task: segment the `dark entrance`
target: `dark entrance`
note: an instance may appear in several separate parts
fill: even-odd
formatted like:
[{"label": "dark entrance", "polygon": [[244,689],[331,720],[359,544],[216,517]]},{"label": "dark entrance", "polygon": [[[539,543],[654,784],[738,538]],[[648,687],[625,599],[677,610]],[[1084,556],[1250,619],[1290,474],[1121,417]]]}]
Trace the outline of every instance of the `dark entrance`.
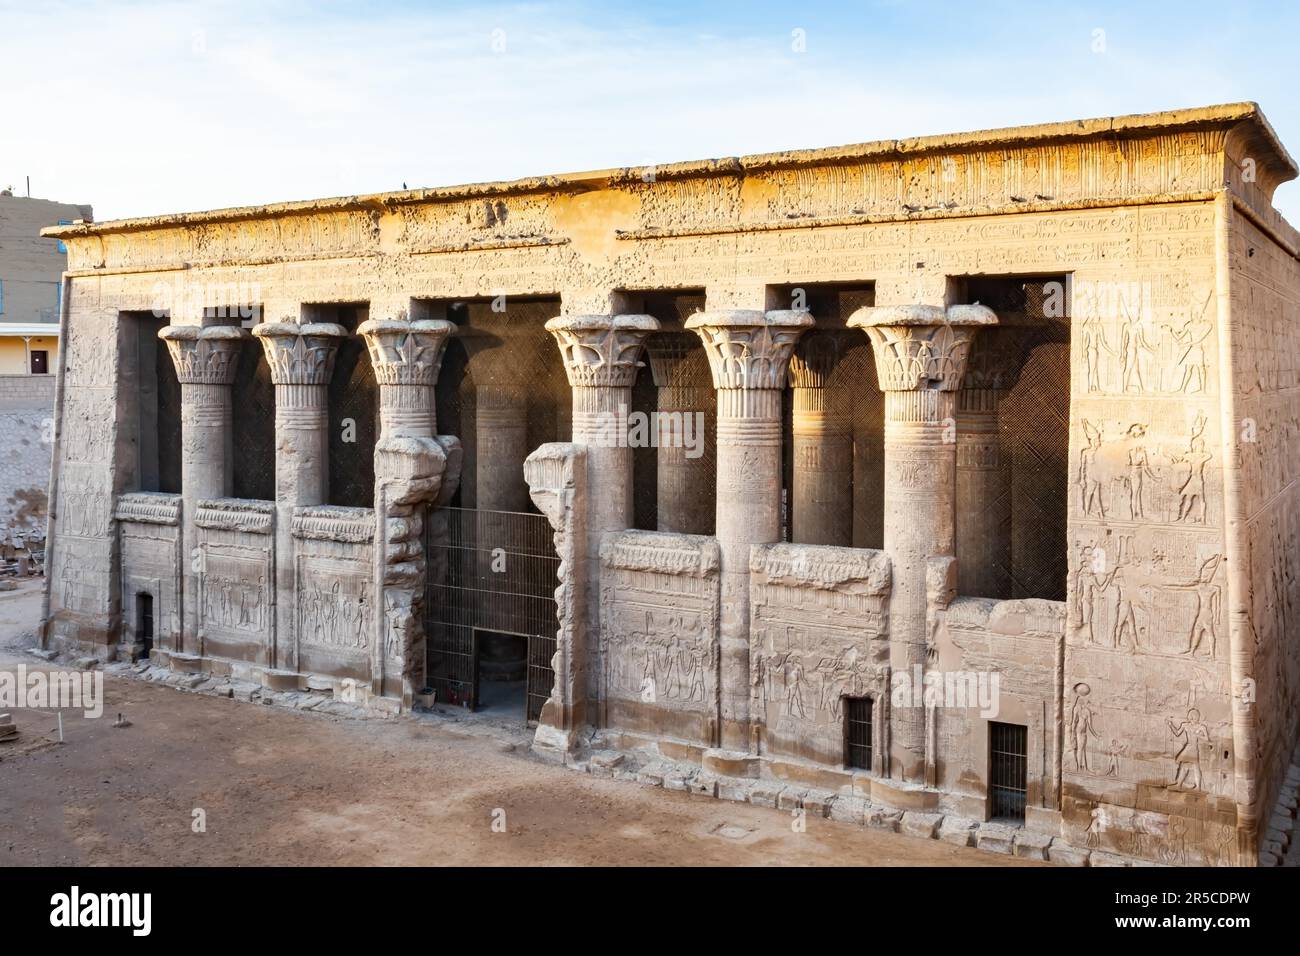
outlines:
[{"label": "dark entrance", "polygon": [[137,593],[136,622],[137,628],[135,638],[137,652],[136,659],[148,659],[154,644],[154,606],[152,593]]},{"label": "dark entrance", "polygon": [[855,698],[847,697],[843,699],[845,718],[845,731],[844,762],[847,767],[852,768],[870,770],[872,765],[872,709],[873,701],[867,697]]},{"label": "dark entrance", "polygon": [[517,708],[528,723],[535,723],[555,681],[550,661],[555,651],[557,624],[555,594],[559,561],[553,547],[553,530],[545,516],[535,514],[445,507],[431,513],[427,525],[428,581],[426,599],[426,683],[439,703],[504,712]]},{"label": "dark entrance", "polygon": [[31,358],[31,374],[48,374],[49,370],[48,363],[48,350],[32,350],[30,354]]},{"label": "dark entrance", "polygon": [[991,722],[989,726],[990,740],[990,780],[991,816],[993,820],[1020,823],[1024,822],[1027,788],[1027,730],[1025,726]]}]

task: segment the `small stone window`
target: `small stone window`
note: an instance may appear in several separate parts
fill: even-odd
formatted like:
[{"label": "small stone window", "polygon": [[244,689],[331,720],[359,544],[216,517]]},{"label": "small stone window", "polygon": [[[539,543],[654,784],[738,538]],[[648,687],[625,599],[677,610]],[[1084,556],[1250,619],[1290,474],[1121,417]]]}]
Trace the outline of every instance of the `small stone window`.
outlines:
[{"label": "small stone window", "polygon": [[989,762],[991,811],[990,816],[994,820],[1018,824],[1024,823],[1027,788],[1027,727],[1019,725],[990,722],[989,727],[990,758]]}]

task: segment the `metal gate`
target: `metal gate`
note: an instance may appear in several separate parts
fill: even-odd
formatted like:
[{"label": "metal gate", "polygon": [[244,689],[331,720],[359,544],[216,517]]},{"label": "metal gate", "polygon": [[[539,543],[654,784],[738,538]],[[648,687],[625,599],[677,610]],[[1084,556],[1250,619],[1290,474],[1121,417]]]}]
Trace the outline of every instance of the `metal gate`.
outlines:
[{"label": "metal gate", "polygon": [[990,815],[992,819],[1019,823],[1024,821],[1027,790],[1027,730],[1026,726],[989,722],[990,744],[989,775],[992,807]]},{"label": "metal gate", "polygon": [[478,635],[491,632],[527,638],[525,703],[526,721],[535,723],[553,686],[554,674],[551,661],[556,649],[557,618],[555,597],[559,560],[553,545],[553,530],[544,515],[459,508],[443,508],[430,512],[426,527],[428,567],[425,609],[427,642],[425,680],[438,701],[474,709],[479,705]]}]

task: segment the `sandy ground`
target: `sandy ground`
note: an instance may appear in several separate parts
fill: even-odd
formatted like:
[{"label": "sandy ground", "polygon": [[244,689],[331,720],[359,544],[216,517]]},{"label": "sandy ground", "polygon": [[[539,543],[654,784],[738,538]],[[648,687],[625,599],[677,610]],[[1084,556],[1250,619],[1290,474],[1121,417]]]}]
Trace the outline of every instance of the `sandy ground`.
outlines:
[{"label": "sandy ground", "polygon": [[[0,865],[91,865],[447,864],[526,865],[1036,865],[1024,861],[823,819],[809,819],[805,833],[793,831],[790,814],[586,775],[539,761],[528,753],[524,734],[478,722],[423,717],[386,721],[357,721],[187,693],[159,685],[108,676],[106,717],[94,721],[65,711],[63,744],[57,744],[53,715],[19,708],[12,711],[22,733],[19,743],[0,744]],[[0,594],[0,669],[45,665],[21,649],[32,645],[40,608],[39,581]],[[206,832],[192,832],[195,808],[206,814]],[[123,729],[111,726],[119,711],[132,723]],[[504,833],[493,828],[504,812]]]}]

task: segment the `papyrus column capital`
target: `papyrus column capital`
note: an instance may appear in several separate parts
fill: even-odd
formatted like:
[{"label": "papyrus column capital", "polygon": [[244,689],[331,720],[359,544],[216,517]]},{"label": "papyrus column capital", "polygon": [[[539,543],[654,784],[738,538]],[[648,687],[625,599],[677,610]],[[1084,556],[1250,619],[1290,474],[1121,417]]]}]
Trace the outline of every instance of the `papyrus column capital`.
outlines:
[{"label": "papyrus column capital", "polygon": [[273,323],[262,323],[252,328],[252,334],[261,341],[274,385],[328,385],[332,376],[338,345],[348,333],[342,326],[331,323],[299,323],[287,320]]},{"label": "papyrus column capital", "polygon": [[569,383],[573,387],[632,387],[642,363],[641,356],[648,336],[659,329],[659,321],[648,315],[621,314],[617,315],[564,315],[549,320],[544,328],[553,335],[560,349]]},{"label": "papyrus column capital", "polygon": [[180,384],[222,385],[229,386],[234,380],[241,343],[249,337],[247,331],[237,326],[224,326],[170,325],[160,330],[158,336],[167,344]]},{"label": "papyrus column capital", "polygon": [[805,337],[799,341],[790,359],[789,368],[789,385],[796,389],[820,389],[825,387],[842,354],[841,342],[834,334],[823,333]]},{"label": "papyrus column capital", "polygon": [[990,308],[978,305],[953,305],[946,307],[927,305],[868,306],[858,310],[848,320],[849,327],[862,328],[871,339],[880,387],[884,392],[902,392],[926,390],[952,392],[960,388],[973,335],[978,328],[997,324],[997,316]]},{"label": "papyrus column capital", "polygon": [[448,338],[455,330],[453,323],[443,319],[413,320],[400,317],[396,319],[372,319],[363,323],[356,331],[365,338],[377,382],[382,386],[420,385],[435,386]]},{"label": "papyrus column capital", "polygon": [[695,332],[702,338],[716,389],[784,390],[791,356],[800,336],[815,324],[811,314],[805,310],[726,310],[697,313],[687,320],[684,327]]}]

